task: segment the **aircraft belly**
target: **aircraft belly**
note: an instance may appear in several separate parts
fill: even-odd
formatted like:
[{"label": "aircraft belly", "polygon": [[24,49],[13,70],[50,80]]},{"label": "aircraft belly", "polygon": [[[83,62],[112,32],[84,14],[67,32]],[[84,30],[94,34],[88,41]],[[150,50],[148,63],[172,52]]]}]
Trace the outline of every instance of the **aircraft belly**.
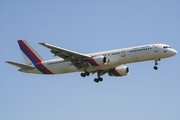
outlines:
[{"label": "aircraft belly", "polygon": [[65,63],[61,63],[56,65],[53,65],[52,70],[52,72],[56,74],[60,74],[72,72],[76,72],[77,70],[78,69],[69,62]]},{"label": "aircraft belly", "polygon": [[20,69],[17,71],[28,73],[40,74],[44,74],[43,73],[39,71],[39,70],[35,68],[36,69]]}]

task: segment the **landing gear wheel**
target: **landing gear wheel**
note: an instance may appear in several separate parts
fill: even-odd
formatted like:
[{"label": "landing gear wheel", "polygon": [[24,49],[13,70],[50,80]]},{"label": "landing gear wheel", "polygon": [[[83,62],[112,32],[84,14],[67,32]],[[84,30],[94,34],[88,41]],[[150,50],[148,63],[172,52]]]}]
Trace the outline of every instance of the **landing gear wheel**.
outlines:
[{"label": "landing gear wheel", "polygon": [[103,78],[99,77],[97,78],[96,79],[95,77],[94,82],[98,83],[99,81],[102,82],[103,80]]},{"label": "landing gear wheel", "polygon": [[162,60],[160,59],[155,59],[155,64],[154,69],[157,70],[158,69],[157,64],[158,66],[158,61]]},{"label": "landing gear wheel", "polygon": [[89,76],[91,74],[88,72],[83,73],[79,74],[83,77]]},{"label": "landing gear wheel", "polygon": [[84,77],[87,75],[85,73],[81,73],[81,76]]},{"label": "landing gear wheel", "polygon": [[94,82],[99,83],[97,82],[102,82],[103,80],[103,78],[99,77],[105,74],[107,72],[101,71],[97,71],[97,78],[94,79]]},{"label": "landing gear wheel", "polygon": [[96,78],[95,77],[94,82],[98,83],[99,81],[100,80]]},{"label": "landing gear wheel", "polygon": [[159,68],[156,66],[154,66],[154,69],[157,70]]},{"label": "landing gear wheel", "polygon": [[102,82],[103,80],[103,78],[99,77],[98,80]]},{"label": "landing gear wheel", "polygon": [[89,72],[85,72],[85,75],[88,76],[91,74]]}]

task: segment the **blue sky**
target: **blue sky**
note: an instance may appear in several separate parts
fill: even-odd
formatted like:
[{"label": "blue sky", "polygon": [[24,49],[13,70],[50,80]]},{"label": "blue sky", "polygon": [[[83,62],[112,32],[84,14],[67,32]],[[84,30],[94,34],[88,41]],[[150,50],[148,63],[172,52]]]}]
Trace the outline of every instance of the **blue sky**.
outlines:
[{"label": "blue sky", "polygon": [[0,119],[3,120],[51,120],[64,119],[68,120],[72,119],[85,120],[100,119],[107,120],[111,119],[116,120],[180,120],[180,83],[179,70],[180,66],[179,62],[180,58],[178,54],[172,58],[164,59],[159,62],[159,68],[157,71],[153,70],[154,61],[143,62],[141,63],[127,64],[131,72],[128,76],[122,77],[111,77],[104,75],[104,82],[96,84],[93,80],[97,75],[84,78],[80,77],[79,73],[73,73],[53,76],[28,74],[18,72],[16,67],[10,66],[4,62],[8,60],[24,63],[22,55],[17,43],[17,39],[25,39],[43,56],[47,59],[52,59],[53,57],[49,50],[36,43],[45,42],[79,52],[84,53],[89,53],[133,46],[152,43],[165,43],[170,45],[178,51],[180,51],[179,43],[180,37],[180,1],[171,0],[167,1],[113,1],[76,1],[40,0],[36,1],[10,0],[0,0],[0,7],[0,70],[1,74],[0,79]]}]

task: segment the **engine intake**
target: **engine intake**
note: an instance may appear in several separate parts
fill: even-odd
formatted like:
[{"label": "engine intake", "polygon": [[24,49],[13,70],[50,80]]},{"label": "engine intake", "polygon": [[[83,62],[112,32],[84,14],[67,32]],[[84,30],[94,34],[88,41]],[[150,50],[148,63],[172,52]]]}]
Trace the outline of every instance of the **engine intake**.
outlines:
[{"label": "engine intake", "polygon": [[92,57],[89,59],[88,60],[89,65],[94,66],[99,66],[107,64],[108,61],[106,57],[104,56],[95,56],[97,57]]},{"label": "engine intake", "polygon": [[109,76],[124,76],[129,74],[129,72],[130,72],[128,67],[126,66],[119,66],[115,68],[108,71]]}]

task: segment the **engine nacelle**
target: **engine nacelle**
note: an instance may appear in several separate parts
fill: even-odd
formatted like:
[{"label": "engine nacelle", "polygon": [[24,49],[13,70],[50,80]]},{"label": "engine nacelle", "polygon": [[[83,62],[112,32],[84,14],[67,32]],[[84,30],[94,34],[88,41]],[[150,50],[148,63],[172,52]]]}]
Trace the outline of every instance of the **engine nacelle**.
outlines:
[{"label": "engine nacelle", "polygon": [[88,64],[92,66],[98,66],[105,65],[108,61],[106,57],[104,56],[95,56],[97,57],[92,57],[89,59],[88,60]]},{"label": "engine nacelle", "polygon": [[126,66],[119,66],[115,68],[108,71],[109,76],[124,76],[129,74],[129,72],[130,72],[128,67]]}]

